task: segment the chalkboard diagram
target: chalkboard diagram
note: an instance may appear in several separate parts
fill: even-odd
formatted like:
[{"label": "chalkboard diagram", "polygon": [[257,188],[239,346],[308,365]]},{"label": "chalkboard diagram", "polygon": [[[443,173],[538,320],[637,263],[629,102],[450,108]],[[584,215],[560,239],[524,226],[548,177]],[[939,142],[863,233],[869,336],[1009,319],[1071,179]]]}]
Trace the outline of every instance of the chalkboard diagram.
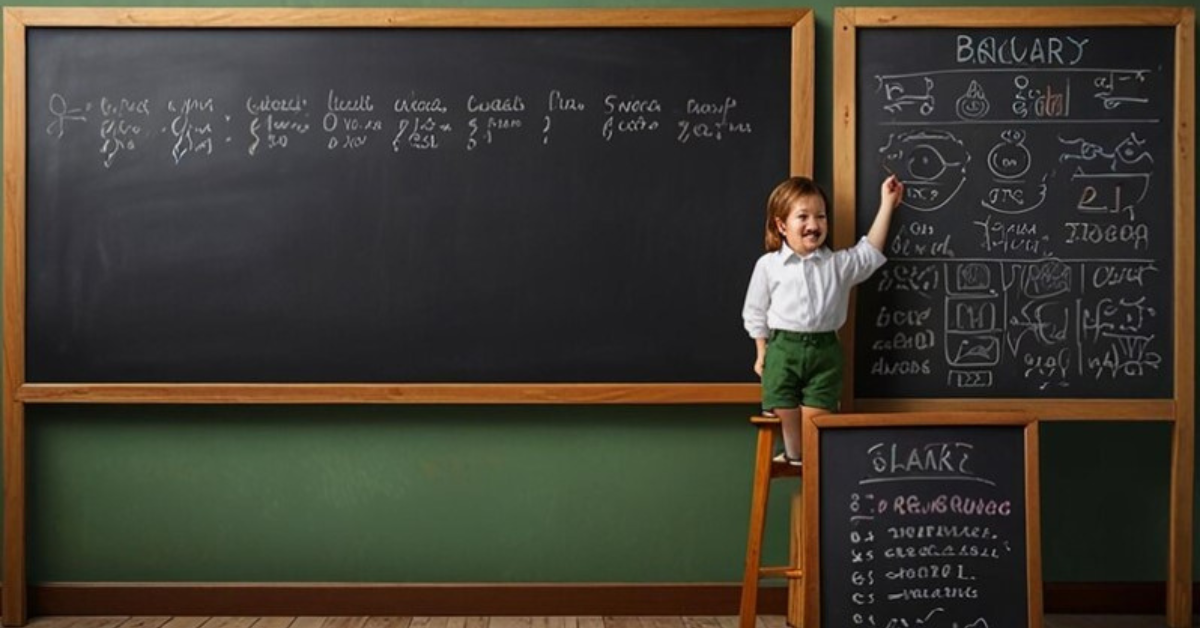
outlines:
[{"label": "chalkboard diagram", "polygon": [[1036,420],[1018,413],[830,415],[805,424],[806,465],[817,477],[806,476],[805,519],[815,534],[806,534],[806,580],[807,625],[888,628],[994,628],[1041,625],[1040,548],[1038,525]]},{"label": "chalkboard diagram", "polygon": [[906,183],[906,196],[888,245],[889,263],[859,290],[855,335],[855,388],[857,397],[1093,397],[1165,398],[1172,396],[1173,332],[1173,229],[1174,29],[1171,28],[866,29],[858,34],[858,229],[869,226],[878,179],[893,171]]}]

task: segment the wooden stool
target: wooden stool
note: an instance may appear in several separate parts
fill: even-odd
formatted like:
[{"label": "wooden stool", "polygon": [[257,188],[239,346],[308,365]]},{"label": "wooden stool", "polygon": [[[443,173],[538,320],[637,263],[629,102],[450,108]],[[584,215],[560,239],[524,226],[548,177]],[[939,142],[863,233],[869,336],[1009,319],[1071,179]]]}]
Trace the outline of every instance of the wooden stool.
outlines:
[{"label": "wooden stool", "polygon": [[770,485],[771,480],[784,477],[802,477],[802,467],[772,460],[776,436],[780,430],[780,419],[776,417],[756,416],[751,418],[751,422],[757,429],[757,439],[747,548],[740,611],[740,628],[755,628],[758,600],[759,580],[765,578],[786,578],[788,582],[787,624],[795,628],[801,627],[803,612],[802,553],[803,542],[802,531],[803,517],[801,492],[797,491],[792,495],[789,552],[789,566],[763,568],[760,564]]}]

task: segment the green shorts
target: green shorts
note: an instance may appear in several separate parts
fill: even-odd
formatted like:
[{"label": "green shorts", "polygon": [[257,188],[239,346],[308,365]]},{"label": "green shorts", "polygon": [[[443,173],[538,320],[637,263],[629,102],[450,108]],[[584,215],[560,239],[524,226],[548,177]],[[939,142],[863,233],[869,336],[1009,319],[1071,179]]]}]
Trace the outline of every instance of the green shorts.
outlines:
[{"label": "green shorts", "polygon": [[843,383],[843,358],[841,349],[835,332],[802,333],[778,330],[772,330],[765,355],[762,382],[762,405],[764,410],[804,406],[835,411],[839,408]]}]

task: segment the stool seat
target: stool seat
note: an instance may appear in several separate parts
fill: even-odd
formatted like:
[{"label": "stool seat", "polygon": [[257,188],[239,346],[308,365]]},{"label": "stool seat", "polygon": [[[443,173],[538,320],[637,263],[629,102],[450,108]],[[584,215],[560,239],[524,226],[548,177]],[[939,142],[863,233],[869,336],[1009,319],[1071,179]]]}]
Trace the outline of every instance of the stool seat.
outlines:
[{"label": "stool seat", "polygon": [[795,628],[800,628],[803,615],[802,556],[802,504],[799,491],[793,496],[791,507],[791,530],[789,548],[789,566],[761,566],[761,554],[771,480],[784,477],[801,478],[804,466],[774,460],[775,443],[781,427],[780,418],[771,416],[754,416],[749,420],[757,429],[757,434],[749,528],[738,628],[756,628],[759,582],[763,578],[786,578],[788,582],[788,599],[787,624]]}]

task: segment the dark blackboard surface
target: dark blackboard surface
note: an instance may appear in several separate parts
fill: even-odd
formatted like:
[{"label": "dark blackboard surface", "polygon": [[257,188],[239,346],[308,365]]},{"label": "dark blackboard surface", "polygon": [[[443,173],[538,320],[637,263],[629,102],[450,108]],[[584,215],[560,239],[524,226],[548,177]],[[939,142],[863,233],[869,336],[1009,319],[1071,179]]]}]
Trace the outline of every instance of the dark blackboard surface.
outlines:
[{"label": "dark blackboard surface", "polygon": [[881,628],[977,628],[1028,625],[1028,589],[1025,488],[1024,426],[956,426],[950,427],[829,428],[820,430],[820,560],[821,624],[825,627],[875,626]]},{"label": "dark blackboard surface", "polygon": [[28,32],[27,379],[31,382],[750,382],[752,347],[738,320],[747,277],[761,249],[761,209],[771,186],[788,175],[790,150],[791,34],[788,28],[520,29],[32,29]]},{"label": "dark blackboard surface", "polygon": [[879,182],[890,168],[907,183],[906,199],[892,226],[888,264],[858,290],[855,328],[855,396],[859,398],[950,397],[1168,398],[1172,396],[1174,240],[1172,199],[1174,30],[1167,27],[1054,29],[861,29],[858,33],[857,225],[865,232],[877,207]]}]

